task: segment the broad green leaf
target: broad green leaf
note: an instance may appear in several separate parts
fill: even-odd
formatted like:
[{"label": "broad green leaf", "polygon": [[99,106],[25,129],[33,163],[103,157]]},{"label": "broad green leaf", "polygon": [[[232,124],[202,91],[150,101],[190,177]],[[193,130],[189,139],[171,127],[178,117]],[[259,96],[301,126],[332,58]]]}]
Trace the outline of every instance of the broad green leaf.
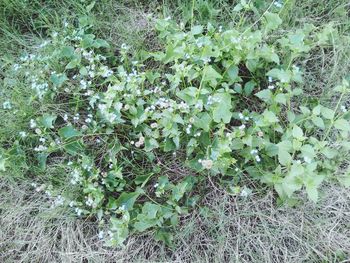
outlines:
[{"label": "broad green leaf", "polygon": [[231,99],[231,95],[228,93],[218,93],[214,95],[214,98],[217,102],[215,106],[213,108],[213,120],[218,123],[223,122],[228,124],[231,120],[232,115],[231,108],[232,110]]},{"label": "broad green leaf", "polygon": [[279,69],[275,68],[271,70],[267,73],[267,76],[269,76],[273,78],[277,79],[283,83],[289,83],[291,80],[291,73],[290,71],[286,71],[282,69]]},{"label": "broad green leaf", "polygon": [[316,154],[314,149],[312,145],[308,144],[306,144],[302,146],[301,149],[302,156],[305,158],[305,157],[309,159],[310,159],[310,161],[315,158]]},{"label": "broad green leaf", "polygon": [[121,207],[123,206],[125,210],[130,210],[132,209],[137,198],[139,197],[140,193],[141,192],[123,192],[118,198],[116,201],[116,205],[117,207]]},{"label": "broad green leaf", "polygon": [[293,127],[292,133],[293,137],[299,140],[303,140],[304,139],[304,135],[303,131],[299,126],[295,125]]},{"label": "broad green leaf", "polygon": [[312,185],[308,186],[307,184],[306,187],[306,191],[309,198],[311,200],[315,203],[318,201],[318,191],[316,186]]},{"label": "broad green leaf", "polygon": [[62,57],[71,58],[73,55],[74,57],[74,47],[70,46],[66,46],[62,48],[61,51],[61,55]]},{"label": "broad green leaf", "polygon": [[50,78],[51,82],[56,86],[60,87],[67,79],[66,75],[64,74],[52,74]]},{"label": "broad green leaf", "polygon": [[70,125],[59,129],[58,132],[61,138],[66,139],[73,138],[71,137],[81,136],[82,134],[81,132],[76,130],[73,126]]},{"label": "broad green leaf", "polygon": [[284,105],[286,105],[287,101],[287,97],[286,94],[280,93],[276,95],[274,100],[278,103],[280,103]]},{"label": "broad green leaf", "polygon": [[278,28],[282,23],[282,19],[280,18],[278,14],[274,13],[266,12],[265,14],[266,24],[265,26],[266,30],[274,30]]},{"label": "broad green leaf", "polygon": [[269,89],[266,89],[262,90],[257,93],[255,93],[255,97],[256,96],[265,102],[267,102],[271,100],[272,94],[271,90]]},{"label": "broad green leaf", "polygon": [[278,159],[280,164],[286,166],[287,166],[291,163],[292,159],[291,153],[290,155],[287,151],[283,150],[279,150],[278,153]]},{"label": "broad green leaf", "polygon": [[312,113],[317,116],[320,115],[322,107],[321,105],[317,105],[317,106],[313,108]]},{"label": "broad green leaf", "polygon": [[72,142],[65,143],[63,147],[67,152],[69,154],[73,156],[78,155],[76,154],[81,154],[84,150],[84,146],[82,142],[80,141],[70,141]]},{"label": "broad green leaf", "polygon": [[102,39],[96,39],[94,42],[94,47],[99,48],[103,47],[105,48],[109,48],[110,46],[107,41],[106,41]]},{"label": "broad green leaf", "polygon": [[333,119],[335,114],[336,113],[332,110],[326,107],[322,106],[321,109],[321,113],[324,118],[329,119]]},{"label": "broad green leaf", "polygon": [[54,128],[53,124],[57,117],[56,115],[52,115],[45,113],[41,118],[41,122],[44,127],[47,128],[51,129]]},{"label": "broad green leaf", "polygon": [[274,112],[266,110],[265,110],[263,114],[265,120],[270,123],[275,123],[279,121],[277,117]]},{"label": "broad green leaf", "polygon": [[334,127],[339,130],[346,131],[350,131],[350,125],[348,121],[344,119],[339,119],[334,122]]},{"label": "broad green leaf", "polygon": [[42,153],[38,153],[37,158],[39,164],[39,168],[42,170],[45,170],[46,168],[46,166],[47,158],[49,154],[44,152],[40,152]]},{"label": "broad green leaf", "polygon": [[323,154],[328,158],[331,159],[335,157],[336,155],[337,157],[338,151],[335,149],[333,149],[329,147],[326,147],[322,149],[321,152]]},{"label": "broad green leaf", "polygon": [[163,229],[158,229],[155,235],[155,239],[159,241],[163,241],[167,246],[172,247],[173,245],[173,234],[167,230]]},{"label": "broad green leaf", "polygon": [[203,31],[203,26],[199,25],[195,25],[197,26],[193,26],[191,30],[191,32],[193,35],[197,35],[202,33]]},{"label": "broad green leaf", "polygon": [[312,123],[313,121],[314,125],[322,129],[326,128],[325,127],[325,126],[324,122],[322,118],[318,117],[316,117],[316,116],[312,118]]},{"label": "broad green leaf", "polygon": [[256,86],[256,82],[252,80],[250,82],[249,80],[246,84],[245,82],[244,89],[244,91],[245,95],[249,96],[252,92]]},{"label": "broad green leaf", "polygon": [[146,138],[145,141],[145,151],[152,151],[154,149],[159,147],[159,145],[157,141],[158,140],[156,140],[153,138]]},{"label": "broad green leaf", "polygon": [[194,119],[193,125],[198,128],[200,128],[207,132],[208,132],[210,128],[211,118],[209,114],[205,112],[201,113],[199,113],[198,116],[195,116]]},{"label": "broad green leaf", "polygon": [[210,65],[204,69],[203,77],[202,81],[205,82],[209,82],[211,86],[216,87],[217,84],[219,79],[222,79],[222,76]]}]

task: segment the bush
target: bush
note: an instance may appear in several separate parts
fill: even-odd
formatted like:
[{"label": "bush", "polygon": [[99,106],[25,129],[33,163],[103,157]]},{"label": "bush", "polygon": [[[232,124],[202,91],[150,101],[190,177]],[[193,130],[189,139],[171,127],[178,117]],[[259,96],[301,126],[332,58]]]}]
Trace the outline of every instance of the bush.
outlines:
[{"label": "bush", "polygon": [[[20,81],[33,89],[38,107],[37,115],[28,119],[29,129],[19,133],[11,149],[4,150],[0,164],[0,169],[5,170],[13,155],[18,154],[17,148],[30,164],[44,171],[58,159],[63,160],[72,188],[62,193],[58,192],[55,184],[45,189],[56,205],[69,205],[78,216],[96,217],[101,229],[100,236],[110,245],[122,245],[131,232],[143,232],[149,229],[155,230],[155,238],[171,245],[172,232],[179,222],[179,218],[200,204],[200,197],[212,180],[234,195],[248,195],[248,188],[240,188],[245,177],[274,187],[281,201],[291,199],[295,192],[304,189],[311,200],[317,202],[319,185],[326,180],[334,179],[334,174],[346,160],[350,146],[348,139],[350,114],[342,103],[345,95],[350,92],[349,83],[345,80],[334,90],[337,103],[333,109],[320,105],[318,101],[302,97],[302,69],[297,64],[299,59],[324,46],[333,44],[337,31],[329,25],[320,30],[310,25],[289,33],[278,30],[282,22],[277,14],[266,12],[261,22],[239,29],[216,28],[211,24],[186,27],[168,19],[157,20],[155,26],[163,46],[160,51],[131,54],[128,46],[122,45],[115,53],[106,41],[95,36],[88,17],[80,18],[78,27],[66,23],[64,31],[51,33],[51,37],[39,46],[36,54],[24,54],[18,63],[8,69],[9,74],[15,73]],[[166,165],[175,158],[191,172],[171,177]],[[348,171],[335,178],[349,187],[350,175]],[[11,114],[11,109],[22,105],[12,105],[10,101],[3,101],[3,108]],[[36,190],[44,190],[40,185]]]}]

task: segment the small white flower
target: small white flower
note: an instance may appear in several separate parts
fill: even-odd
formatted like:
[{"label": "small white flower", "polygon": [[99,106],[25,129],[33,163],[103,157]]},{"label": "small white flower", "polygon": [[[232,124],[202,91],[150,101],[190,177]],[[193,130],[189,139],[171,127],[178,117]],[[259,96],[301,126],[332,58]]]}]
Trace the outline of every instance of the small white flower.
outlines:
[{"label": "small white flower", "polygon": [[342,106],[340,107],[342,112],[345,113],[347,112],[347,110],[345,106],[344,105],[340,105]]},{"label": "small white flower", "polygon": [[100,231],[98,234],[98,238],[101,239],[103,239],[104,235],[104,231]]},{"label": "small white flower", "polygon": [[11,105],[10,101],[5,101],[3,104],[3,109],[12,109],[12,105]]},{"label": "small white flower", "polygon": [[269,84],[268,89],[272,90],[276,88],[275,87],[274,85],[270,85]]},{"label": "small white flower", "polygon": [[153,129],[158,127],[158,124],[157,123],[153,123],[149,126],[151,126],[152,129],[153,127]]},{"label": "small white flower", "polygon": [[154,183],[154,188],[156,188],[160,185],[157,183],[155,185]]},{"label": "small white flower", "polygon": [[282,8],[283,5],[284,4],[278,1],[275,1],[274,4],[277,8]]},{"label": "small white flower", "polygon": [[240,130],[243,130],[247,127],[243,124],[240,126],[239,127]]},{"label": "small white flower", "polygon": [[240,194],[241,197],[248,197],[251,193],[252,192],[249,188],[245,187],[244,187]]},{"label": "small white flower", "polygon": [[24,131],[20,131],[19,134],[22,138],[25,138],[27,135],[28,134]]},{"label": "small white flower", "polygon": [[211,169],[213,165],[213,161],[209,159],[207,160],[202,160],[201,165],[202,163],[203,168],[208,169],[206,170],[210,170]]}]

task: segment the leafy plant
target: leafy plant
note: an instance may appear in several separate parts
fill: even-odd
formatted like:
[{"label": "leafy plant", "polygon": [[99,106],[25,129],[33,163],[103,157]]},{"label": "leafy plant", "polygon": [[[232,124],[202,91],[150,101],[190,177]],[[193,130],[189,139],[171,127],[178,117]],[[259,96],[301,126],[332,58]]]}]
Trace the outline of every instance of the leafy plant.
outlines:
[{"label": "leafy plant", "polygon": [[[155,27],[164,48],[156,52],[143,52],[139,55],[132,55],[127,45],[121,45],[116,56],[108,42],[96,37],[88,17],[80,17],[78,29],[67,23],[63,32],[55,33],[40,46],[39,54],[25,54],[12,69],[35,91],[36,97],[32,99],[43,103],[55,103],[59,109],[46,111],[30,120],[28,134],[16,142],[26,149],[28,158],[35,156],[38,166],[45,170],[52,155],[59,156],[66,161],[74,191],[55,195],[53,189],[47,189],[47,193],[56,197],[54,204],[69,204],[79,216],[93,216],[98,219],[101,229],[100,236],[110,245],[122,245],[130,233],[155,230],[155,238],[171,245],[171,233],[178,224],[180,218],[196,206],[209,178],[213,178],[227,191],[234,192],[244,175],[274,188],[282,201],[292,197],[295,192],[304,189],[311,200],[317,202],[319,185],[326,180],[330,180],[347,157],[350,145],[348,139],[350,128],[348,111],[342,104],[345,95],[350,92],[349,84],[345,79],[335,90],[338,101],[335,107],[331,108],[302,99],[302,69],[296,64],[299,59],[320,46],[332,44],[336,30],[329,27],[319,30],[310,25],[283,35],[278,30],[283,22],[276,13],[265,12],[258,27],[250,26],[240,28],[220,29],[210,24],[186,27],[168,19],[157,20]],[[183,176],[172,176],[167,170],[167,163],[176,158],[191,171]],[[337,179],[345,185],[349,186],[349,171]],[[0,160],[0,170],[6,169],[6,152]]]}]

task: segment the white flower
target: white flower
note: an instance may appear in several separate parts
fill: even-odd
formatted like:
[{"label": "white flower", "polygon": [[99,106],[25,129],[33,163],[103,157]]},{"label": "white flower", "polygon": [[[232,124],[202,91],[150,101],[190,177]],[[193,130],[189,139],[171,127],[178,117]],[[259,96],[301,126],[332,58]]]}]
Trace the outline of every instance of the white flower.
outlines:
[{"label": "white flower", "polygon": [[24,131],[20,131],[19,134],[22,138],[25,138],[27,135],[28,134]]},{"label": "white flower", "polygon": [[244,187],[240,194],[241,197],[248,197],[251,193],[252,192],[249,188],[245,187]]},{"label": "white flower", "polygon": [[213,161],[209,159],[207,160],[202,160],[201,165],[202,163],[203,168],[208,169],[206,170],[210,170],[211,169],[213,165]]},{"label": "white flower", "polygon": [[104,231],[100,231],[98,234],[98,238],[101,239],[103,239],[104,235]]},{"label": "white flower", "polygon": [[5,101],[3,104],[3,109],[12,109],[12,105],[11,105],[10,101]]},{"label": "white flower", "polygon": [[345,106],[344,105],[340,105],[342,106],[340,107],[342,112],[345,113],[347,112],[347,110]]},{"label": "white flower", "polygon": [[270,85],[269,84],[268,89],[272,90],[276,87],[274,85]]},{"label": "white flower", "polygon": [[157,183],[155,185],[154,183],[154,188],[156,188],[160,185]]},{"label": "white flower", "polygon": [[240,126],[239,127],[240,130],[243,130],[247,127],[243,124]]},{"label": "white flower", "polygon": [[283,5],[283,3],[278,1],[275,1],[274,4],[277,8],[281,8]]},{"label": "white flower", "polygon": [[257,162],[260,162],[261,160],[259,156],[257,155],[256,154],[255,158]]},{"label": "white flower", "polygon": [[158,124],[157,123],[153,123],[149,126],[151,126],[151,128],[157,128],[158,126]]}]

